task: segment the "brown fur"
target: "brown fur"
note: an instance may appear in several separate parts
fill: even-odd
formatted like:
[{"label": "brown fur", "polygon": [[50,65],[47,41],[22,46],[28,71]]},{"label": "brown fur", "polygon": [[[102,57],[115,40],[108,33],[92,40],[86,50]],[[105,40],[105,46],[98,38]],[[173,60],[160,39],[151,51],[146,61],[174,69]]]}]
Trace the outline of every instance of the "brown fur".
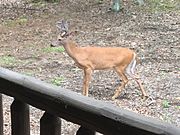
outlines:
[{"label": "brown fur", "polygon": [[[113,100],[119,96],[121,91],[125,86],[127,84],[128,80],[127,76],[125,75],[126,69],[133,59],[134,55],[136,55],[134,51],[127,48],[115,47],[80,47],[74,42],[70,39],[69,38],[65,39],[64,40],[61,36],[58,40],[54,46],[61,45],[63,45],[65,49],[68,54],[75,62],[78,67],[84,70],[83,92],[83,95],[88,96],[89,83],[91,79],[91,76],[94,70],[114,69],[122,79],[122,83],[117,89],[113,97],[112,98]],[[141,90],[143,97],[147,96],[146,92],[145,92],[140,80],[137,80],[137,78],[132,78],[135,79],[139,86]]]}]

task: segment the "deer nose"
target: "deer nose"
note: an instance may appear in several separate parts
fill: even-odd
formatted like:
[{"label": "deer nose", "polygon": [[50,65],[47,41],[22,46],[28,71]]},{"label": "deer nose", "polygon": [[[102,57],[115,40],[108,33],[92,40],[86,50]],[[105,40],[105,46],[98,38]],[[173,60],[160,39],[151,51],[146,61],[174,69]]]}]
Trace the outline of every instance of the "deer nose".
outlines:
[{"label": "deer nose", "polygon": [[58,46],[58,41],[52,41],[50,44],[51,47],[55,47]]}]

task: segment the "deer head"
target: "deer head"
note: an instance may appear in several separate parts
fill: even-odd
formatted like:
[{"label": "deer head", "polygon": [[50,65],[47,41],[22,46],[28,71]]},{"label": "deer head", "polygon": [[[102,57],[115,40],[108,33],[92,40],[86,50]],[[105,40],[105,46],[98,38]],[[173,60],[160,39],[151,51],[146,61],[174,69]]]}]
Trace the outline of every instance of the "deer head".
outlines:
[{"label": "deer head", "polygon": [[68,32],[68,23],[64,20],[57,22],[57,25],[56,26],[59,30],[59,35],[57,36],[57,40],[56,40],[51,43],[51,47],[54,47],[65,44],[65,42],[64,42],[70,34]]}]

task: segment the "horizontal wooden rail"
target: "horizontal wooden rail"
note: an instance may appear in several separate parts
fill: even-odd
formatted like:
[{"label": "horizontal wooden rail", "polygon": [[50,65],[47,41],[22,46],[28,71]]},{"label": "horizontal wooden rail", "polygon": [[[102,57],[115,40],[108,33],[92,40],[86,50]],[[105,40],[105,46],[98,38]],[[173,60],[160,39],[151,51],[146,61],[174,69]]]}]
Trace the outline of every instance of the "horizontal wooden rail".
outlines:
[{"label": "horizontal wooden rail", "polygon": [[34,78],[19,74],[3,68],[0,68],[0,92],[10,96],[14,97],[20,101],[24,102],[31,105],[43,110],[53,115],[58,116],[74,123],[76,123],[88,128],[102,133],[106,135],[121,135],[119,134],[126,135],[180,135],[180,129],[173,125],[169,124],[150,118],[145,117],[141,115],[125,110],[118,108],[113,105],[108,103],[104,103],[103,101],[98,101],[88,97],[83,96],[72,91],[55,86],[46,83],[41,81]]}]

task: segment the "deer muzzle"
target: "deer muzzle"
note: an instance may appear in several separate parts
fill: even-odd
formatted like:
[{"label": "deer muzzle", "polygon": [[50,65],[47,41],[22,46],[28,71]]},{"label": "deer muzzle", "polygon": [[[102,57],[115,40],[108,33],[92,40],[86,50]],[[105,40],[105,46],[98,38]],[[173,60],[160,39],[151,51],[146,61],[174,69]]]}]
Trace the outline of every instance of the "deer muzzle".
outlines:
[{"label": "deer muzzle", "polygon": [[55,40],[57,41],[52,41],[50,45],[52,47],[58,47],[60,45],[60,41],[59,41]]}]

